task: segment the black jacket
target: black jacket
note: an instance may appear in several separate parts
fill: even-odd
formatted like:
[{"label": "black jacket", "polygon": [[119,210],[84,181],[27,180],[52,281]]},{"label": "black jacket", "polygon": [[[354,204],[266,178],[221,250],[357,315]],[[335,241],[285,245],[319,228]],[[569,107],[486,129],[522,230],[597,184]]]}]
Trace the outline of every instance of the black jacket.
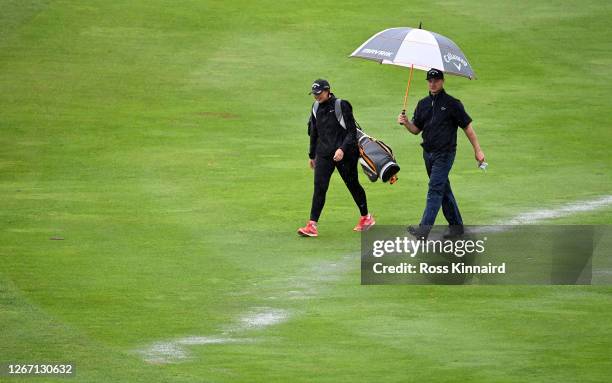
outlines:
[{"label": "black jacket", "polygon": [[448,94],[443,89],[436,95],[430,95],[420,100],[415,109],[413,118],[413,122],[422,132],[423,141],[421,145],[428,152],[441,152],[456,151],[457,127],[466,128],[472,120],[465,110],[461,102]]},{"label": "black jacket", "polygon": [[338,121],[335,114],[335,102],[336,98],[332,93],[330,98],[319,105],[316,118],[311,113],[308,125],[308,132],[310,136],[310,143],[309,158],[313,159],[317,156],[328,157],[332,157],[337,149],[340,148],[344,151],[345,155],[353,155],[358,153],[356,134],[356,125],[352,110],[351,104],[345,100],[340,101],[346,129],[343,128]]}]

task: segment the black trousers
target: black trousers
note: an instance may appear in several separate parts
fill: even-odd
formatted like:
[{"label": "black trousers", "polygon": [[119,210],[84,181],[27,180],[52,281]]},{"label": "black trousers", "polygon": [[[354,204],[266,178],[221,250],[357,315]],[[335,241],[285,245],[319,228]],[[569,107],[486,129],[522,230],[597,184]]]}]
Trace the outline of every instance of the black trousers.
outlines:
[{"label": "black trousers", "polygon": [[359,182],[357,169],[358,159],[358,154],[351,154],[347,153],[341,161],[335,162],[332,157],[317,156],[315,160],[314,177],[314,189],[310,219],[314,221],[318,221],[325,203],[326,194],[333,171],[336,167],[340,175],[350,192],[362,216],[368,214],[367,204],[365,191]]},{"label": "black trousers", "polygon": [[464,225],[462,219],[458,206],[451,188],[450,182],[448,177],[454,161],[456,152],[429,152],[423,151],[423,156],[427,173],[429,177],[429,181],[426,205],[420,225],[427,226],[433,226],[441,206],[444,215],[450,226]]}]

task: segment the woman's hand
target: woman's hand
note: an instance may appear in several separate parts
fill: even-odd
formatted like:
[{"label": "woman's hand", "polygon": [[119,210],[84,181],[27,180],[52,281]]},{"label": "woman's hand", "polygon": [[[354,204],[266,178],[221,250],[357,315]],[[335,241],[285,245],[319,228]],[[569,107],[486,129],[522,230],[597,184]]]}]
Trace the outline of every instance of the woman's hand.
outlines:
[{"label": "woman's hand", "polygon": [[343,159],[344,153],[342,149],[340,148],[338,148],[335,153],[333,157],[333,160],[337,162],[341,161]]}]

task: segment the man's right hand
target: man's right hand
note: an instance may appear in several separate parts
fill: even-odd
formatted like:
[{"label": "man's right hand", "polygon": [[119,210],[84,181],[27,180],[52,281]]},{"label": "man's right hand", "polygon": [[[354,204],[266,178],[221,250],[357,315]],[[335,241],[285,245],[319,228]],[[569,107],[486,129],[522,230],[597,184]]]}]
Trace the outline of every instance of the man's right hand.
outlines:
[{"label": "man's right hand", "polygon": [[312,169],[314,169],[315,164],[315,160],[313,159],[309,159],[309,167]]},{"label": "man's right hand", "polygon": [[407,117],[405,113],[401,113],[398,115],[397,122],[400,124],[405,126],[407,122]]},{"label": "man's right hand", "polygon": [[411,133],[415,135],[418,135],[421,131],[421,129],[420,129],[416,126],[409,120],[404,112],[403,112],[398,115],[397,122],[401,125],[402,125]]}]

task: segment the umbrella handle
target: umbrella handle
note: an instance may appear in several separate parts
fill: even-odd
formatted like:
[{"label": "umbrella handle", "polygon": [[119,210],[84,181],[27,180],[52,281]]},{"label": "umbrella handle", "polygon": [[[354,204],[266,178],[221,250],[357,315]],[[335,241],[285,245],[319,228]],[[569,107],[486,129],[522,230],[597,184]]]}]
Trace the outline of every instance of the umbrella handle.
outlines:
[{"label": "umbrella handle", "polygon": [[[406,115],[406,111],[404,108],[401,113],[402,115]],[[402,125],[400,122],[399,125]]]}]

